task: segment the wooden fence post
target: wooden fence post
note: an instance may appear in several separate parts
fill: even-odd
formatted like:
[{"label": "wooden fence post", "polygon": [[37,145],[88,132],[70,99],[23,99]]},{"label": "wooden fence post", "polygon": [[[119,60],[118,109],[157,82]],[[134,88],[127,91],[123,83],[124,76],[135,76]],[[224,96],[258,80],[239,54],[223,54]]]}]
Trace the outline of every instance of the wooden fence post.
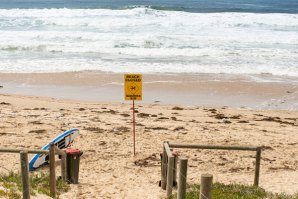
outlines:
[{"label": "wooden fence post", "polygon": [[67,164],[66,153],[64,153],[61,157],[61,177],[64,182],[68,181],[67,180]]},{"label": "wooden fence post", "polygon": [[188,159],[185,157],[180,157],[179,160],[179,175],[178,188],[177,199],[185,199],[186,197],[186,190],[187,174],[187,167]]},{"label": "wooden fence post", "polygon": [[22,151],[20,152],[21,170],[22,177],[23,195],[23,199],[30,199],[30,185],[29,176],[28,159],[28,152],[26,151]]},{"label": "wooden fence post", "polygon": [[67,167],[66,163],[67,165],[66,160],[67,162],[66,158],[67,157],[66,155],[66,151],[60,149],[56,146],[54,146],[55,148],[55,153],[56,153],[61,156],[61,179],[66,182],[67,180]]},{"label": "wooden fence post", "polygon": [[161,188],[164,190],[166,190],[167,172],[167,158],[168,160],[167,154],[163,143],[162,163],[161,168]]},{"label": "wooden fence post", "polygon": [[167,184],[166,186],[167,198],[171,198],[170,197],[172,194],[173,185],[174,171],[174,157],[175,156],[172,155],[168,156],[168,160],[167,175]]},{"label": "wooden fence post", "polygon": [[259,181],[260,169],[261,153],[261,147],[258,147],[256,151],[256,158],[255,173],[254,182],[254,186],[259,186]]},{"label": "wooden fence post", "polygon": [[177,171],[178,157],[178,153],[177,152],[173,152],[172,154],[174,157],[174,171],[173,182],[173,186],[176,187],[177,185]]},{"label": "wooden fence post", "polygon": [[55,148],[54,143],[50,143],[49,150],[49,156],[50,172],[50,188],[51,196],[54,197],[56,196],[56,183],[55,166]]},{"label": "wooden fence post", "polygon": [[200,194],[200,199],[212,199],[212,187],[213,179],[213,175],[209,174],[202,174],[201,177]]}]

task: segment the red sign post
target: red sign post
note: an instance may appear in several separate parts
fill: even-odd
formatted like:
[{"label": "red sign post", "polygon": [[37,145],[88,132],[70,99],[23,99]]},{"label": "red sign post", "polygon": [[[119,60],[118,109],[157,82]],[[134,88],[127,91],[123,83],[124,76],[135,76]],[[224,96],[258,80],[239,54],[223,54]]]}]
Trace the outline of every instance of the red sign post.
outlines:
[{"label": "red sign post", "polygon": [[135,100],[142,100],[142,75],[140,74],[125,74],[124,77],[124,84],[125,96],[125,100],[132,100],[132,109],[133,115],[132,119],[133,131],[133,151],[134,157],[136,153],[135,146],[136,139],[135,132],[136,127],[135,114]]}]

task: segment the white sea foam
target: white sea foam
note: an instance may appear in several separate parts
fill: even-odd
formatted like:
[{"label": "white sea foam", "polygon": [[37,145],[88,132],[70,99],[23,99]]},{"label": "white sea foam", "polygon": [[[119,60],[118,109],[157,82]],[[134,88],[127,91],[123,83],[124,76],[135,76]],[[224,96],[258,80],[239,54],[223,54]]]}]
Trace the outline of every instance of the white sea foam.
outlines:
[{"label": "white sea foam", "polygon": [[163,72],[186,73],[241,73],[256,74],[267,73],[278,75],[298,76],[298,14],[264,14],[242,13],[191,13],[175,11],[160,11],[147,8],[136,8],[124,10],[89,9],[0,9],[0,72],[52,72],[63,71],[96,70],[119,72],[139,72],[146,73]]}]

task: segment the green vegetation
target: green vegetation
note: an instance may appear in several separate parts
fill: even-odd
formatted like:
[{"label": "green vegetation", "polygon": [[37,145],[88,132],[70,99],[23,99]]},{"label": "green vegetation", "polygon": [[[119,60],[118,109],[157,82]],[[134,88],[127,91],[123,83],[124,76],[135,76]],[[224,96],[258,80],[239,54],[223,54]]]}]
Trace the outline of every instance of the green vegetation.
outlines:
[{"label": "green vegetation", "polygon": [[[21,174],[19,173],[10,172],[9,174],[0,174],[0,197],[2,197],[12,199],[21,199],[22,195],[22,187]],[[38,173],[40,174],[31,174],[30,177],[30,191],[31,195],[36,195],[36,193],[44,194],[50,196],[50,194],[49,175],[42,173]],[[58,197],[60,194],[69,190],[69,185],[61,180],[57,180],[56,183],[57,193]]]},{"label": "green vegetation", "polygon": [[[213,190],[212,194],[214,199],[298,199],[298,193],[293,195],[280,194],[276,194],[268,192],[261,188],[253,186],[242,185],[236,184],[227,185],[220,183],[216,183],[214,184],[213,185]],[[188,190],[186,199],[199,199],[200,187],[199,185],[192,185]]]}]

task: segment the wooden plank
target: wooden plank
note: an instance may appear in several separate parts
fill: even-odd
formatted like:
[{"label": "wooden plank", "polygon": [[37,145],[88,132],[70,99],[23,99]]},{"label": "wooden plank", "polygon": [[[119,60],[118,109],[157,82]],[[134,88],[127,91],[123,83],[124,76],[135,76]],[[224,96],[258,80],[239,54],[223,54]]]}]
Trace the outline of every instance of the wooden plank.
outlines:
[{"label": "wooden plank", "polygon": [[49,157],[50,173],[50,192],[52,197],[55,197],[56,195],[56,182],[55,165],[55,150],[54,143],[50,143],[49,150]]},{"label": "wooden plank", "polygon": [[23,195],[23,199],[30,199],[30,185],[29,176],[28,159],[28,152],[26,151],[21,151],[20,153],[21,169],[22,179]]},{"label": "wooden plank", "polygon": [[0,152],[13,153],[20,153],[22,151],[27,151],[27,153],[40,154],[49,154],[49,151],[48,150],[44,150],[28,149],[14,149],[4,148],[0,148]]},{"label": "wooden plank", "polygon": [[165,142],[164,145],[165,150],[167,154],[167,156],[168,156],[172,155],[172,151],[170,150],[169,143],[167,142]]},{"label": "wooden plank", "polygon": [[248,146],[229,146],[211,145],[196,145],[178,144],[169,144],[169,147],[174,148],[180,148],[197,149],[206,149],[223,150],[236,150],[253,151],[257,151],[258,147]]},{"label": "wooden plank", "polygon": [[177,199],[185,199],[186,197],[186,191],[187,175],[187,169],[188,159],[185,157],[180,157],[179,160],[179,173],[178,184],[178,188]]},{"label": "wooden plank", "polygon": [[56,153],[59,155],[61,155],[65,154],[65,151],[64,151],[60,149],[55,145],[54,144],[55,152]]}]

